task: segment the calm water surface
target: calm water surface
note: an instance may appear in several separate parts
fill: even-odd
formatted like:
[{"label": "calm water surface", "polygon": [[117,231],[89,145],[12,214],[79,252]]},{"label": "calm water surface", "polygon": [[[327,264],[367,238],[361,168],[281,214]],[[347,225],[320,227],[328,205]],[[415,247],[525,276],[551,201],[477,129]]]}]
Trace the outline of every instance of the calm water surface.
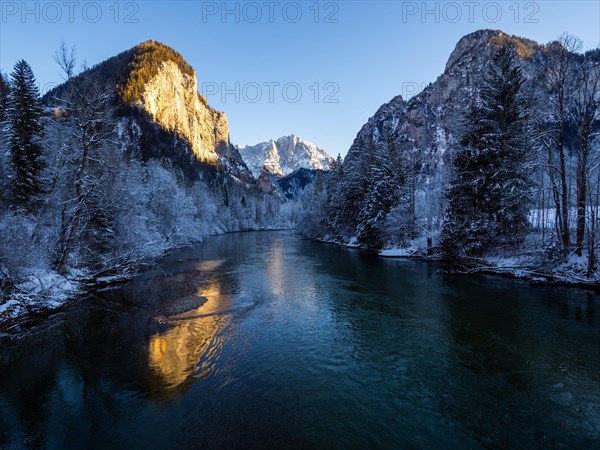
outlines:
[{"label": "calm water surface", "polygon": [[435,265],[410,261],[386,260],[300,239],[285,232],[255,232],[215,237],[198,248],[174,253],[134,281],[115,290],[97,293],[24,335],[0,338],[0,448],[328,448],[600,448],[600,305],[598,296],[576,290],[536,288],[504,280],[446,275]]}]

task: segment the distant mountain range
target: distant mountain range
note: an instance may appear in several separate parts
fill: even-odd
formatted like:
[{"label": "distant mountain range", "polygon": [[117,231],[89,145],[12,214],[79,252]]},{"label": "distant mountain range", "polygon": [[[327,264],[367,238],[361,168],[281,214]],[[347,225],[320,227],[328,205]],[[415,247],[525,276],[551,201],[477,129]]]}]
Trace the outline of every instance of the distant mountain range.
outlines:
[{"label": "distant mountain range", "polygon": [[312,143],[292,134],[278,139],[260,143],[252,146],[236,147],[251,172],[255,177],[259,177],[263,172],[280,177],[286,176],[299,169],[330,170],[335,160],[324,150]]}]

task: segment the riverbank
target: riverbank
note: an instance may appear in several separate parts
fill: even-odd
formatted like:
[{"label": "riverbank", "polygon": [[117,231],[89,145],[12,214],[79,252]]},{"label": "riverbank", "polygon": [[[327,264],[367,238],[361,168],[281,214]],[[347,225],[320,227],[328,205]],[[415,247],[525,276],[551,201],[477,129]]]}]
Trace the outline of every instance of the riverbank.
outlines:
[{"label": "riverbank", "polygon": [[[0,305],[0,333],[10,333],[26,328],[59,312],[85,297],[129,281],[138,274],[157,264],[171,253],[202,244],[205,240],[165,249],[159,255],[151,255],[120,265],[112,271],[93,274],[80,274],[70,277],[63,277],[53,272],[35,274],[24,278],[14,285],[14,291],[7,301]],[[401,248],[376,251],[351,243],[344,244],[330,240],[315,239],[316,242],[352,249],[386,258],[412,259],[440,263],[443,270],[453,274],[495,276],[521,281],[533,286],[549,286],[574,288],[600,292],[600,280],[590,279],[581,275],[585,268],[585,258],[573,257],[561,264],[551,265],[544,261],[540,255],[534,254],[515,257],[467,258],[452,262],[444,261],[440,254],[427,255],[417,248]],[[277,231],[281,229],[231,231],[230,233],[260,231]],[[228,233],[216,233],[212,237]]]},{"label": "riverbank", "polygon": [[516,258],[495,258],[471,259],[455,262],[451,266],[456,273],[462,273],[468,275],[494,275],[523,281],[535,286],[550,286],[575,288],[600,292],[600,280],[585,276],[587,269],[587,262],[584,257],[573,256],[563,261],[552,264],[535,257],[525,257]]},{"label": "riverbank", "polygon": [[424,250],[416,247],[382,249],[378,251],[360,246],[355,243],[342,243],[331,240],[315,239],[316,241],[377,255],[384,258],[408,259],[441,263],[447,272],[456,274],[473,275],[491,275],[521,281],[534,286],[565,287],[594,291],[600,293],[600,278],[589,278],[584,275],[587,269],[587,260],[585,256],[579,257],[572,255],[564,260],[554,263],[546,260],[543,254],[534,252],[527,254],[507,257],[503,256],[495,256],[484,258],[464,258],[454,261],[446,261],[441,254],[426,255]]},{"label": "riverbank", "polygon": [[36,324],[54,314],[60,313],[74,303],[90,295],[119,285],[128,282],[140,273],[159,263],[171,253],[194,247],[203,243],[211,237],[232,233],[239,233],[259,231],[280,231],[286,229],[276,228],[263,228],[212,233],[202,240],[195,241],[168,248],[163,248],[158,252],[148,252],[144,255],[121,263],[111,268],[95,273],[91,272],[75,271],[71,276],[63,276],[53,271],[39,271],[13,281],[11,291],[6,300],[0,304],[0,334],[13,333]]},{"label": "riverbank", "polygon": [[94,292],[129,281],[136,275],[146,268],[150,266],[155,258],[149,257],[144,260],[138,260],[129,264],[119,266],[119,270],[109,271],[98,274],[88,274],[80,272],[75,275],[64,276],[52,271],[46,271],[42,273],[35,273],[17,280],[12,287],[12,291],[5,302],[0,305],[0,333],[12,333],[36,324],[52,315],[60,312],[75,302]]}]

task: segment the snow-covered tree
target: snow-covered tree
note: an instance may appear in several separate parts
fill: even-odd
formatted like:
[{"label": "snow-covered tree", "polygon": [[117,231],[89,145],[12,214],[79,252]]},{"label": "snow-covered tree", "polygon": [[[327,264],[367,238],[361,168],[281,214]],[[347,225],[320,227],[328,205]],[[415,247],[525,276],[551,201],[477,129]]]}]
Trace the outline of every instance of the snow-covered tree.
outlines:
[{"label": "snow-covered tree", "polygon": [[12,177],[12,173],[10,159],[10,153],[8,149],[8,124],[6,120],[10,89],[10,83],[8,79],[4,74],[0,72],[0,212],[9,206],[10,200],[10,180]]},{"label": "snow-covered tree", "polygon": [[577,156],[576,179],[576,198],[577,214],[576,237],[576,251],[578,255],[582,255],[585,237],[588,193],[588,188],[590,173],[590,157],[592,140],[598,133],[598,120],[600,116],[600,52],[596,50],[588,53],[585,57],[579,58],[576,82],[577,86],[574,98],[573,118],[577,127]]},{"label": "snow-covered tree", "polygon": [[379,248],[383,246],[382,236],[388,214],[392,208],[399,203],[402,197],[400,188],[404,183],[403,176],[396,161],[390,159],[388,145],[378,144],[374,153],[368,176],[368,186],[364,202],[358,216],[358,241],[372,248]]},{"label": "snow-covered tree", "polygon": [[[0,130],[2,129],[1,126],[4,120],[8,106],[9,95],[10,91],[10,83],[4,74],[0,72]],[[0,135],[0,139],[4,138],[2,133],[2,135]]]},{"label": "snow-covered tree", "polygon": [[28,63],[21,59],[16,64],[11,75],[11,86],[8,104],[7,118],[10,126],[8,136],[15,179],[13,185],[13,196],[15,204],[22,206],[29,206],[33,196],[37,195],[40,191],[40,186],[38,176],[42,166],[40,158],[42,150],[39,140],[43,133],[43,126],[41,122],[42,112],[39,91],[34,75]]},{"label": "snow-covered tree", "polygon": [[545,79],[550,95],[544,95],[545,101],[543,116],[549,116],[550,121],[545,121],[544,126],[550,129],[545,134],[545,144],[548,154],[547,162],[556,210],[558,233],[560,237],[560,242],[565,253],[569,251],[571,234],[569,221],[570,203],[570,196],[568,166],[568,155],[569,111],[572,106],[576,86],[572,82],[576,72],[575,54],[580,51],[582,44],[581,39],[566,33],[560,36],[559,40],[551,43],[547,47],[544,63]]},{"label": "snow-covered tree", "polygon": [[69,87],[67,96],[63,100],[69,113],[71,134],[68,138],[71,142],[73,154],[71,161],[73,186],[72,197],[64,203],[64,208],[62,212],[63,222],[61,229],[57,267],[58,273],[66,273],[70,257],[78,240],[82,237],[94,238],[92,242],[87,241],[87,245],[92,247],[101,245],[100,241],[106,239],[106,233],[111,233],[111,207],[107,202],[110,198],[102,191],[110,185],[104,177],[107,172],[106,159],[99,157],[100,150],[107,145],[114,134],[111,122],[112,112],[111,101],[115,95],[91,75],[73,80]]},{"label": "snow-covered tree", "polygon": [[511,47],[505,46],[499,49],[493,58],[481,88],[481,104],[473,106],[467,118],[468,125],[462,141],[462,146],[454,160],[454,176],[448,192],[448,216],[444,226],[442,243],[446,254],[455,254],[463,251],[469,255],[480,254],[494,247],[508,245],[518,245],[523,241],[527,227],[529,206],[528,151],[526,104],[520,93],[524,79]]}]

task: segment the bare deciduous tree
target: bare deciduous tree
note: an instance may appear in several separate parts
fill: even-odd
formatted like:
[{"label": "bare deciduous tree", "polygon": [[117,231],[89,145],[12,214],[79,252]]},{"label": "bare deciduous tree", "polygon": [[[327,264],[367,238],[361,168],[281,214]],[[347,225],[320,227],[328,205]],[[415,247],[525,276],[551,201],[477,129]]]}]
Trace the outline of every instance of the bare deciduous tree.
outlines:
[{"label": "bare deciduous tree", "polygon": [[581,256],[583,249],[586,226],[586,206],[589,173],[589,161],[591,140],[597,133],[597,123],[600,111],[600,64],[591,58],[582,59],[577,70],[578,76],[576,80],[577,87],[574,104],[574,120],[577,125],[578,139],[576,179],[576,197],[577,215],[576,238],[576,253]]},{"label": "bare deciduous tree", "polygon": [[76,45],[68,48],[64,40],[62,40],[59,47],[56,52],[53,58],[55,62],[59,65],[63,73],[61,76],[64,80],[68,80],[74,76],[77,57],[76,52]]},{"label": "bare deciduous tree", "polygon": [[74,197],[67,205],[74,205],[68,210],[63,210],[63,223],[61,231],[59,258],[57,264],[57,271],[62,274],[66,273],[69,258],[71,254],[85,218],[90,209],[90,199],[94,192],[99,187],[98,178],[98,173],[91,173],[90,167],[96,161],[95,154],[99,148],[110,141],[113,131],[110,123],[113,92],[104,88],[94,77],[88,76],[73,83],[69,90],[68,98],[64,100],[67,105],[68,112],[73,122],[75,132],[72,137],[77,146],[77,153],[76,169],[73,182],[75,188]]},{"label": "bare deciduous tree", "polygon": [[[580,51],[582,44],[581,40],[565,32],[559,39],[548,47],[548,57],[546,63],[546,73],[548,86],[550,90],[549,102],[550,112],[556,125],[555,132],[550,135],[551,139],[547,141],[548,155],[548,164],[550,180],[552,185],[557,215],[557,223],[563,251],[567,252],[570,246],[569,213],[569,193],[566,163],[566,130],[570,106],[573,100],[574,90],[571,81],[574,71],[574,53]],[[554,153],[558,153],[558,161],[555,162]]]}]

